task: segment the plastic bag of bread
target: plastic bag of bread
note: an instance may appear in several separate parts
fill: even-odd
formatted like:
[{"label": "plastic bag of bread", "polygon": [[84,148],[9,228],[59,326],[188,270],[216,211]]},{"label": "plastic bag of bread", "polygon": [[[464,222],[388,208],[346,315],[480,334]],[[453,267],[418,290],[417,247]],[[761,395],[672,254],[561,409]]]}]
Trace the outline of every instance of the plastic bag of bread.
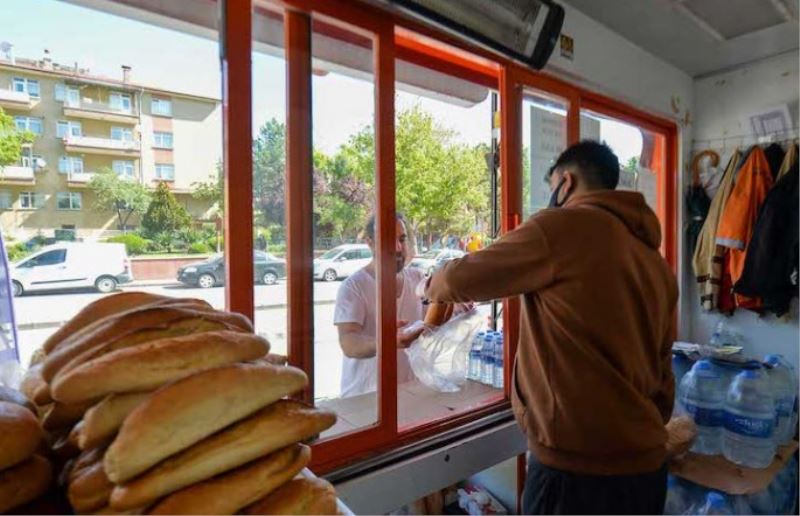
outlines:
[{"label": "plastic bag of bread", "polygon": [[460,390],[466,381],[466,377],[469,353],[473,340],[482,326],[484,318],[475,310],[470,310],[454,317],[440,327],[431,329],[420,336],[406,351],[414,374],[424,385],[441,392],[454,392]]}]

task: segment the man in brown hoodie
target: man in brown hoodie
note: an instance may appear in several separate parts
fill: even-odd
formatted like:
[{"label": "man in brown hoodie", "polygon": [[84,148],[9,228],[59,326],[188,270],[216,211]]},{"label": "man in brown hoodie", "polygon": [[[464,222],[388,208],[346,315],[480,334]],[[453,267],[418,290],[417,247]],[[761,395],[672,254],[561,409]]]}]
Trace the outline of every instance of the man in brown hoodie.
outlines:
[{"label": "man in brown hoodie", "polygon": [[661,237],[658,219],[638,192],[615,191],[619,177],[619,160],[606,145],[586,140],[564,151],[550,171],[551,208],[541,211],[485,249],[446,264],[430,278],[425,294],[431,302],[482,301],[520,295],[522,306],[519,343],[512,384],[512,404],[517,421],[527,437],[531,454],[523,503],[525,514],[662,514],[666,491],[666,434],[664,426],[670,417],[675,393],[671,365],[671,333],[678,292],[675,276],[659,251]]}]

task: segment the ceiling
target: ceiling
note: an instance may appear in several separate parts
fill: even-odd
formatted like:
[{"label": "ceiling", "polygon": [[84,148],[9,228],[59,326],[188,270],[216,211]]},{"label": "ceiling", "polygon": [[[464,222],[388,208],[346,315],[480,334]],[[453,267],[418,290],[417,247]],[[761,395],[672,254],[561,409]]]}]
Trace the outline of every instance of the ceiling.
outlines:
[{"label": "ceiling", "polygon": [[797,49],[800,32],[798,28],[798,0],[560,0],[596,20],[640,47],[672,64],[694,77],[730,68],[745,63]]}]

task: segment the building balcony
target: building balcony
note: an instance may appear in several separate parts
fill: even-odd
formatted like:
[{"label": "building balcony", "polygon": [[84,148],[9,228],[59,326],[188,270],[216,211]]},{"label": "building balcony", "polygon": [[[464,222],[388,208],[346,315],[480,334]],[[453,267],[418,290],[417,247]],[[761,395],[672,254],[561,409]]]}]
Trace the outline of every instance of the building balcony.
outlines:
[{"label": "building balcony", "polygon": [[7,182],[29,184],[33,183],[35,179],[34,170],[32,167],[26,166],[8,166],[4,167],[0,167],[0,182]]},{"label": "building balcony", "polygon": [[32,98],[28,93],[5,89],[0,89],[0,107],[11,109],[22,110],[28,111],[38,104],[39,100],[38,98]]},{"label": "building balcony", "polygon": [[89,172],[72,172],[67,175],[67,180],[70,185],[79,186],[84,186],[88,184],[94,176],[96,174]]},{"label": "building balcony", "polygon": [[131,110],[125,110],[115,106],[113,108],[110,104],[99,102],[90,102],[81,101],[77,102],[64,102],[64,115],[72,117],[98,120],[126,124],[136,124],[138,120],[138,115]]},{"label": "building balcony", "polygon": [[136,141],[125,141],[99,137],[66,135],[64,141],[66,151],[93,154],[132,157],[138,157],[140,154],[140,142]]}]

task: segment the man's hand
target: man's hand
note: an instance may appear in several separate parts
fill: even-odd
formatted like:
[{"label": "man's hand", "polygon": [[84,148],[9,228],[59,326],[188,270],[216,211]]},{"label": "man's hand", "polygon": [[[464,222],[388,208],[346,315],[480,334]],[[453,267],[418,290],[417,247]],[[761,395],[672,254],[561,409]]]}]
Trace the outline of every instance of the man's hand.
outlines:
[{"label": "man's hand", "polygon": [[406,321],[397,321],[397,347],[403,349],[408,348],[419,336],[425,329],[425,325],[421,320],[410,324]]}]

